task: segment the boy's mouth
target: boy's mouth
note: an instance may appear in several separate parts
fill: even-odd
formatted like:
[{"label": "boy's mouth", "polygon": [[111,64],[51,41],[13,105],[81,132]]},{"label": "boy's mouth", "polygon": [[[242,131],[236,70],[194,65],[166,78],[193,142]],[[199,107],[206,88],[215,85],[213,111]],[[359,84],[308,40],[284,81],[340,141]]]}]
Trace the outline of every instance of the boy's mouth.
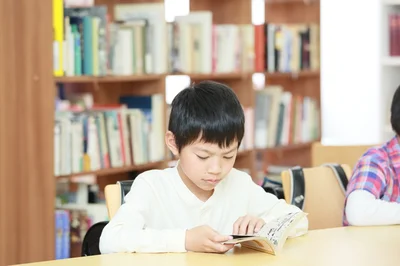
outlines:
[{"label": "boy's mouth", "polygon": [[213,184],[214,184],[214,185],[219,183],[221,180],[219,179],[206,179],[205,181],[208,183]]}]

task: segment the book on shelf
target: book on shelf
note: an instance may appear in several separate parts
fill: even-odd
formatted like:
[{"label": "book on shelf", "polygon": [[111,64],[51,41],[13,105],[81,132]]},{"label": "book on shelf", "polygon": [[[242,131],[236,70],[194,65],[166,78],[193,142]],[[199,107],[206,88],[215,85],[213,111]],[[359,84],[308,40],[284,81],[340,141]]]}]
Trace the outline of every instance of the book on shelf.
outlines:
[{"label": "book on shelf", "polygon": [[389,46],[388,48],[389,52],[389,56],[400,56],[400,12],[393,12],[389,14],[388,15],[388,24],[389,28],[388,30],[389,42]]},{"label": "book on shelf", "polygon": [[303,212],[293,212],[281,216],[265,224],[260,230],[260,231],[252,235],[232,235],[233,239],[224,243],[226,244],[240,244],[245,247],[274,255],[278,255],[282,249],[291,231],[307,214]]},{"label": "book on shelf", "polygon": [[133,3],[131,4],[116,4],[114,7],[114,18],[116,22],[112,23],[118,35],[116,39],[117,43],[111,51],[114,55],[113,62],[113,69],[119,71],[120,66],[122,69],[122,74],[126,74],[127,69],[133,68],[133,73],[148,73],[161,74],[167,72],[167,57],[165,44],[166,42],[166,23],[164,17],[165,12],[163,3]]},{"label": "book on shelf", "polygon": [[255,116],[255,148],[268,148],[278,146],[303,143],[319,139],[319,131],[320,127],[319,122],[320,112],[316,100],[309,97],[293,94],[288,91],[284,91],[282,86],[278,85],[267,85],[265,89],[256,91]]},{"label": "book on shelf", "polygon": [[[57,176],[96,170],[143,164],[151,162],[162,161],[165,157],[165,149],[163,143],[164,131],[162,127],[163,109],[162,94],[156,94],[149,96],[128,96],[122,95],[120,103],[103,105],[97,104],[90,106],[80,107],[73,104],[55,111],[54,140],[54,162],[55,166],[54,173]],[[75,99],[80,97],[75,95]]]},{"label": "book on shelf", "polygon": [[91,226],[95,223],[92,218],[85,209],[78,209],[80,208],[72,209],[61,208],[55,210],[54,218],[55,220],[55,260],[77,257],[81,257],[81,251],[82,243],[86,233]]},{"label": "book on shelf", "polygon": [[68,209],[55,209],[55,258],[56,260],[69,258],[73,257],[77,257],[81,256],[81,246],[85,235],[87,231],[93,223],[91,219],[87,214],[86,210],[80,209],[76,209],[72,210]]},{"label": "book on shelf", "polygon": [[290,72],[295,73],[306,70],[319,70],[320,64],[319,24],[285,24],[265,23],[264,25],[255,25],[255,37],[256,71],[263,72]]}]

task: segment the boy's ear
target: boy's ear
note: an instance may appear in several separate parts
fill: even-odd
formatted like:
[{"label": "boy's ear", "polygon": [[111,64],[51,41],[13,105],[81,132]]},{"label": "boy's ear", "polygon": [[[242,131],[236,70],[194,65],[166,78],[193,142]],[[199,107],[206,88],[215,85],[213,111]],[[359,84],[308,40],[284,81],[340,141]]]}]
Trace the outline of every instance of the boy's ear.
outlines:
[{"label": "boy's ear", "polygon": [[175,137],[173,133],[171,131],[167,131],[165,135],[165,142],[170,151],[172,152],[174,156],[178,156],[179,155],[179,151],[175,141]]}]

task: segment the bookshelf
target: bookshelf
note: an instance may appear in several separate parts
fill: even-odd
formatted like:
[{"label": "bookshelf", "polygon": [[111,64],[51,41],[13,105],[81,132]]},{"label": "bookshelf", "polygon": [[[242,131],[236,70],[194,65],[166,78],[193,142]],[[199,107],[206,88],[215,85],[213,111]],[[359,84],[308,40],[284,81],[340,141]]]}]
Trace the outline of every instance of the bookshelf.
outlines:
[{"label": "bookshelf", "polygon": [[[130,177],[130,173],[156,168],[163,168],[169,166],[172,158],[166,157],[162,160],[141,164],[55,175],[54,170],[54,101],[56,93],[55,85],[62,85],[66,92],[92,93],[95,104],[117,104],[121,95],[148,95],[161,94],[165,99],[165,79],[168,74],[187,74],[193,82],[209,79],[225,83],[233,88],[245,108],[254,108],[256,96],[252,76],[256,71],[242,71],[219,73],[163,73],[93,76],[53,76],[53,63],[52,46],[53,38],[51,5],[39,5],[27,0],[23,1],[23,8],[12,0],[3,0],[11,10],[19,10],[17,16],[11,12],[5,12],[0,17],[0,21],[7,26],[0,38],[1,47],[0,54],[2,59],[0,75],[0,129],[0,183],[1,206],[0,211],[0,235],[5,244],[0,246],[0,265],[54,259],[55,250],[54,239],[55,234],[54,211],[55,188],[58,181],[90,174],[97,176],[102,188],[106,184]],[[250,148],[239,151],[235,167],[248,169],[256,181],[258,171],[263,170],[269,164],[301,164],[305,166],[310,164],[309,156],[311,148],[311,142],[262,149]],[[214,24],[251,24],[251,0],[205,0],[201,1],[191,0],[190,11],[212,11]],[[273,1],[265,0],[266,16],[269,22],[282,23],[319,22],[319,2],[312,1],[306,4],[302,1]],[[262,71],[266,79],[266,84],[281,84],[286,90],[319,99],[319,70],[303,70],[296,73],[271,73]],[[96,5],[106,5],[112,22],[115,5],[121,3],[149,3],[161,1],[141,0],[95,0]],[[163,114],[167,114],[167,107],[164,102],[162,109]],[[260,156],[264,163],[261,168],[257,160]],[[162,119],[162,128],[166,129],[166,119]],[[29,36],[32,31],[36,34],[34,39]],[[40,14],[40,20],[31,14]],[[22,32],[17,38],[14,32]],[[23,66],[22,71],[15,66]]]},{"label": "bookshelf", "polygon": [[[138,95],[147,95],[155,93],[165,93],[165,78],[169,75],[185,75],[189,77],[191,83],[209,79],[224,83],[231,87],[238,96],[244,108],[254,110],[256,104],[255,100],[257,96],[253,81],[253,74],[261,71],[254,69],[244,71],[240,69],[226,70],[226,65],[215,71],[220,66],[212,66],[213,70],[210,74],[202,68],[193,67],[193,58],[188,59],[187,53],[195,53],[195,50],[187,50],[178,46],[183,55],[178,59],[185,67],[175,68],[168,65],[169,73],[119,76],[93,77],[64,77],[56,78],[57,82],[71,86],[81,92],[92,92],[96,103],[116,103],[120,95],[127,92]],[[239,152],[236,160],[235,167],[248,170],[256,183],[268,165],[294,165],[311,166],[311,151],[312,141],[305,141],[300,143],[293,143],[260,149],[255,147],[251,144]],[[222,29],[227,26],[231,29],[237,25],[250,25],[252,20],[251,15],[251,0],[230,1],[226,0],[217,1],[206,0],[202,1],[190,1],[190,8],[191,12],[201,11],[206,20],[208,11],[212,13],[212,23]],[[309,97],[316,100],[319,108],[319,81],[320,73],[318,68],[306,68],[293,71],[271,71],[264,69],[260,72],[265,75],[266,85],[280,85],[287,92],[304,97]],[[314,1],[305,3],[301,1],[267,1],[265,6],[268,23],[284,24],[305,23],[319,23],[319,2]],[[64,175],[59,178],[70,178],[91,173],[99,177],[98,182],[102,188],[108,183],[113,183],[118,180],[130,178],[129,173],[133,171],[142,171],[155,168],[163,168],[174,163],[171,158],[167,157],[162,161],[140,165],[128,166]],[[106,4],[111,14],[119,2],[110,1],[97,1],[96,4]],[[178,17],[180,27],[191,20]],[[164,113],[168,113],[168,107],[164,106]],[[246,130],[250,134],[254,134],[253,130]],[[187,71],[186,66],[195,71]],[[254,139],[254,135],[250,135],[250,139]],[[165,128],[167,119],[163,122]],[[200,64],[205,64],[202,60]]]},{"label": "bookshelf", "polygon": [[[54,81],[76,88],[81,92],[93,92],[95,103],[110,104],[118,102],[118,97],[125,91],[133,94],[148,95],[155,93],[164,93],[165,86],[163,82],[167,74],[148,74],[144,75],[111,76],[99,77],[56,77]],[[192,1],[190,7],[191,11],[207,11],[212,13],[212,23],[218,25],[243,25],[251,23],[251,0],[236,1],[233,5],[231,1],[223,1],[216,3],[208,1]],[[254,92],[252,78],[253,71],[247,71],[200,73],[188,73],[176,71],[172,74],[189,76],[191,83],[207,79],[218,81],[226,84],[233,88],[245,108],[254,109],[256,96]],[[308,96],[319,100],[319,69],[302,69],[295,72],[265,72],[266,84],[280,84],[286,91],[290,91],[297,95]],[[318,2],[304,3],[300,1],[266,1],[266,16],[270,18],[270,23],[311,23],[316,21],[315,11],[319,9]],[[275,156],[278,150],[280,155],[283,151],[291,154],[292,150],[297,151],[299,144],[291,144],[282,149],[271,148],[255,149],[251,145],[239,155],[235,167],[248,169],[256,182],[258,177],[257,172],[264,169],[256,169],[256,160],[260,154],[264,155],[264,160],[270,164],[280,164],[289,162],[291,160],[282,160],[285,156]],[[138,166],[122,167],[118,169],[103,169],[99,171],[88,171],[94,173],[100,173],[103,177],[117,173],[122,173],[138,167],[146,171],[146,167]],[[111,1],[99,1],[95,4],[106,4],[109,10],[111,21],[116,2]],[[287,8],[294,8],[303,16],[295,18],[287,13]],[[242,11],[236,16],[231,15],[239,3]],[[269,5],[277,10],[272,17],[268,12]],[[306,144],[300,143],[303,151],[307,151],[309,140]],[[164,162],[160,161],[158,165],[165,166],[169,159],[167,157]],[[309,165],[309,160],[300,163],[305,166]],[[71,175],[88,174],[87,171],[80,173],[75,173]],[[290,17],[290,20],[285,20],[285,17]],[[127,89],[133,86],[135,88],[131,90]],[[297,161],[297,155],[292,158]],[[273,158],[280,158],[280,160],[272,159]],[[144,164],[151,166],[155,164]],[[168,111],[164,107],[164,112]]]},{"label": "bookshelf", "polygon": [[[320,25],[320,0],[314,0],[307,1],[301,0],[265,0],[265,16],[267,24],[278,25],[289,25],[293,26],[300,25]],[[319,59],[319,47],[314,59],[309,59],[314,62],[307,68],[287,73],[277,72],[272,72],[268,69],[265,73],[265,85],[279,85],[286,91],[290,92],[293,96],[308,97],[315,100],[318,109],[320,110],[320,82]],[[300,165],[304,167],[311,166],[311,148],[314,140],[298,143],[291,143],[265,149],[257,149],[257,157],[262,160],[262,168],[265,172],[269,165],[280,165],[291,166]],[[315,38],[319,41],[319,27],[315,32],[310,34],[315,34]],[[320,115],[318,115],[319,135],[320,136]],[[319,137],[314,141],[319,141]]]}]

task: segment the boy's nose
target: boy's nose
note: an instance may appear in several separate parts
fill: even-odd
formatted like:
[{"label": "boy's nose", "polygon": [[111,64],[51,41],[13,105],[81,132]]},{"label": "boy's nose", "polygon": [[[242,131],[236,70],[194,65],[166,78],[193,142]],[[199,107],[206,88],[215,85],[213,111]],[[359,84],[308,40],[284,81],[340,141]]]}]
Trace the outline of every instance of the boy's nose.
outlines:
[{"label": "boy's nose", "polygon": [[216,169],[212,168],[214,169],[209,169],[208,174],[211,175],[219,175],[221,173],[221,169],[214,168]]},{"label": "boy's nose", "polygon": [[217,161],[213,162],[210,166],[208,170],[208,174],[213,175],[217,175],[221,173],[222,169],[222,168],[218,159]]}]

